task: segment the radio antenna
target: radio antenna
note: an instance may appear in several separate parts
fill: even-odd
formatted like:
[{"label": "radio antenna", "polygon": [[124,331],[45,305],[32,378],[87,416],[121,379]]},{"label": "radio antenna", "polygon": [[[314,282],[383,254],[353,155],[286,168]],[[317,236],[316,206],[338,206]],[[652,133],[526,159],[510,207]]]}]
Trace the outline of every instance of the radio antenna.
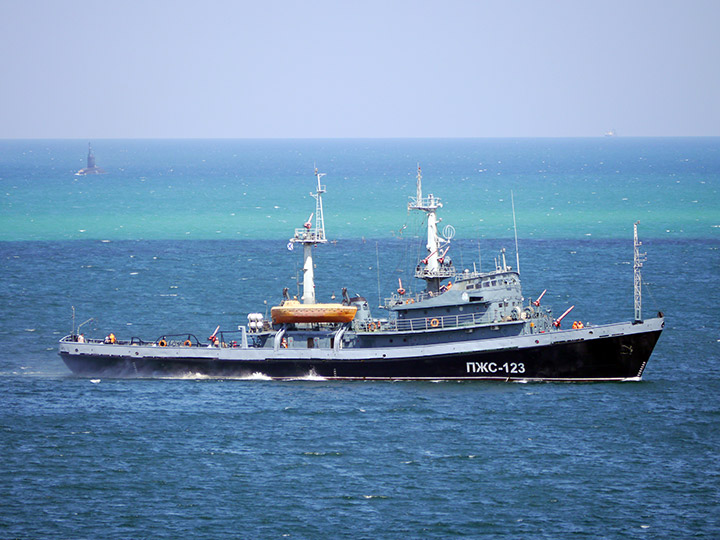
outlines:
[{"label": "radio antenna", "polygon": [[379,257],[379,252],[378,243],[376,240],[376,263],[377,275],[378,297],[378,306],[382,308],[381,297],[380,280]]},{"label": "radio antenna", "polygon": [[518,241],[515,210],[514,203],[514,199],[512,189],[511,191],[511,201],[513,218],[514,232],[515,239],[516,255],[516,263],[517,273],[520,274],[519,252],[518,245]]}]

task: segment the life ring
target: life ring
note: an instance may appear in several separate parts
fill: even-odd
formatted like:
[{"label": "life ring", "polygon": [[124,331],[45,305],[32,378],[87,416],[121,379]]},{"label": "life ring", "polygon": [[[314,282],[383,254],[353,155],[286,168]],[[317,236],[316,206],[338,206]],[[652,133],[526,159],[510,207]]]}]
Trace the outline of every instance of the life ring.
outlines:
[{"label": "life ring", "polygon": [[377,327],[375,323],[373,322],[372,322],[368,324],[368,330],[370,331],[374,331]]},{"label": "life ring", "polygon": [[435,328],[439,326],[439,321],[437,318],[433,318],[430,322],[431,327]]},{"label": "life ring", "polygon": [[166,347],[167,345],[167,343],[165,339],[160,339],[158,343],[159,346],[162,347]]},{"label": "life ring", "polygon": [[192,346],[192,342],[188,339],[182,344],[187,347],[191,347]]},{"label": "life ring", "polygon": [[404,295],[406,291],[405,290],[404,288],[398,288],[397,291],[399,295]]}]

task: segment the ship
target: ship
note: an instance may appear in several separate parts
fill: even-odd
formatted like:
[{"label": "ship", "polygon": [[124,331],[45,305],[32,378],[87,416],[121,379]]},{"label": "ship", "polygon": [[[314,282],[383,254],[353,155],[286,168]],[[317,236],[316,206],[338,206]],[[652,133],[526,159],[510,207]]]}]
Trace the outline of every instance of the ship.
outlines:
[{"label": "ship", "polygon": [[104,338],[87,338],[75,328],[59,342],[59,356],[75,375],[89,377],[198,377],[274,379],[468,381],[640,381],[665,324],[663,313],[643,319],[641,268],[646,259],[638,239],[638,223],[634,223],[634,319],[608,324],[564,323],[573,306],[556,318],[543,301],[545,291],[532,300],[523,297],[517,256],[515,268],[508,264],[504,248],[498,255],[491,270],[456,270],[448,253],[456,231],[450,224],[438,231],[441,198],[422,192],[422,171],[418,165],[415,197],[409,197],[408,210],[424,215],[424,255],[414,270],[414,278],[424,285],[413,294],[401,284],[381,302],[382,316],[372,313],[367,298],[342,290],[342,300],[332,304],[316,303],[313,249],[327,243],[322,201],[326,189],[316,168],[315,211],[286,244],[289,250],[303,246],[302,296],[291,298],[286,287],[271,313],[248,312],[247,323],[221,331],[218,326],[208,339],[199,339],[196,333],[161,334],[151,341],[135,337],[122,341],[112,334]]},{"label": "ship", "polygon": [[74,174],[77,176],[81,176],[97,174],[104,174],[107,172],[101,168],[96,166],[95,156],[92,147],[89,142],[88,147],[87,166],[81,169]]}]

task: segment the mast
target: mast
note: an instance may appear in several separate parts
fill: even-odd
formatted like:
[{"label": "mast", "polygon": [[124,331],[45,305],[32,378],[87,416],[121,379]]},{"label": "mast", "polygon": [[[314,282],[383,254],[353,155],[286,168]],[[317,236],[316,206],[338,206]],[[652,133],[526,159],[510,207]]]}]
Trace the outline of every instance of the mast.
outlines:
[{"label": "mast", "polygon": [[415,277],[427,281],[427,291],[435,293],[439,291],[441,280],[455,275],[454,267],[450,264],[445,264],[444,256],[447,251],[440,253],[442,241],[446,243],[450,241],[440,237],[437,229],[438,219],[435,211],[443,206],[439,199],[430,194],[424,199],[422,193],[422,178],[421,169],[418,164],[417,177],[417,190],[415,198],[410,198],[407,209],[427,212],[427,240],[426,247],[428,254],[417,267]]},{"label": "mast", "polygon": [[518,242],[515,210],[514,203],[514,199],[512,189],[511,192],[511,201],[513,218],[514,234],[515,238],[516,260],[516,270],[519,275],[520,272],[519,253]]},{"label": "mast", "polygon": [[[315,304],[314,267],[312,253],[313,246],[320,243],[327,243],[324,227],[324,219],[322,201],[322,194],[326,191],[325,186],[321,184],[321,179],[326,173],[319,173],[316,167],[314,173],[317,179],[317,192],[309,194],[316,199],[316,210],[304,225],[303,228],[295,229],[294,237],[289,240],[293,243],[299,243],[303,245],[303,294],[301,299],[304,304]],[[315,224],[313,228],[312,221],[313,216],[315,216]]]},{"label": "mast", "polygon": [[644,261],[646,261],[646,253],[640,253],[639,249],[642,244],[638,239],[638,228],[639,220],[634,225],[634,309],[634,317],[636,322],[642,321],[642,288],[641,269]]}]

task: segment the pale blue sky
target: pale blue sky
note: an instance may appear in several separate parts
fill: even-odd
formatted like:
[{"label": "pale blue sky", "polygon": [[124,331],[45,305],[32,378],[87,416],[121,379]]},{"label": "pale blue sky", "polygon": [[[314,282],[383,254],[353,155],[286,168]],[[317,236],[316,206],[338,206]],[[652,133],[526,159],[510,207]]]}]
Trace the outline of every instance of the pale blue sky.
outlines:
[{"label": "pale blue sky", "polygon": [[623,136],[671,136],[720,135],[720,0],[474,1],[207,1],[82,1],[0,0],[0,138],[264,137],[518,137],[599,136],[611,128]]}]

